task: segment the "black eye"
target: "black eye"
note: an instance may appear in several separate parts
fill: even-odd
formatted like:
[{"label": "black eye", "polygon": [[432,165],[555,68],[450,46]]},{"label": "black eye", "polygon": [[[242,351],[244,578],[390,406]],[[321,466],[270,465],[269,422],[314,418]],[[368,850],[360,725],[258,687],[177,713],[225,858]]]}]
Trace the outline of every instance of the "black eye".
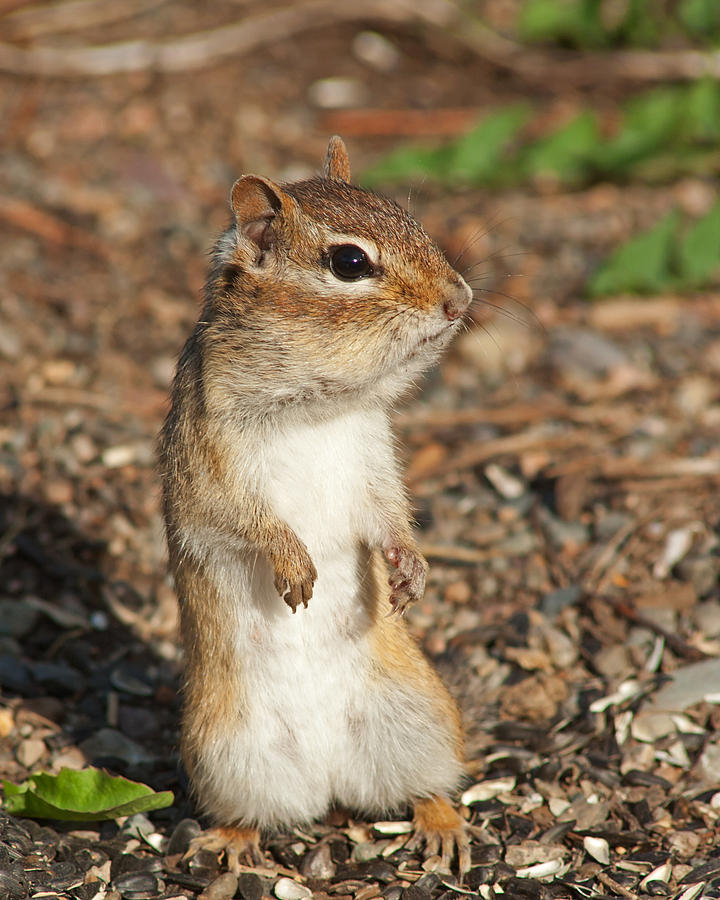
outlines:
[{"label": "black eye", "polygon": [[367,255],[360,247],[349,244],[332,247],[329,252],[329,266],[331,271],[337,278],[347,281],[358,280],[371,274],[373,270]]}]

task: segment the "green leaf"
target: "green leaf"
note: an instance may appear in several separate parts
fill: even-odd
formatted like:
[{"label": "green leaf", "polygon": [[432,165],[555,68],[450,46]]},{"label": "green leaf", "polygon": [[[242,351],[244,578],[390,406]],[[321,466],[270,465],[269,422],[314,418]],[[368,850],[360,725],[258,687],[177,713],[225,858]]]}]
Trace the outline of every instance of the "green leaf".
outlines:
[{"label": "green leaf", "polygon": [[3,780],[5,808],[9,813],[34,818],[47,818],[77,821],[92,821],[113,819],[172,805],[174,798],[171,791],[156,793],[146,785],[117,776],[112,776],[100,769],[89,768],[81,771],[63,769],[56,775],[45,773],[34,773],[24,784],[16,785]]},{"label": "green leaf", "polygon": [[500,109],[484,118],[473,130],[456,142],[448,157],[446,175],[478,183],[483,183],[495,181],[504,162],[508,146],[528,120],[531,111],[526,104],[514,104]]},{"label": "green leaf", "polygon": [[421,176],[428,176],[439,178],[448,173],[448,159],[450,151],[448,147],[433,148],[412,145],[399,148],[389,154],[363,173],[363,181],[369,185],[374,185],[394,181],[403,181]]},{"label": "green leaf", "polygon": [[518,25],[521,36],[529,41],[551,41],[568,42],[576,46],[589,47],[605,46],[606,42],[606,34],[600,17],[598,0],[528,0],[521,9]]},{"label": "green leaf", "polygon": [[686,128],[688,137],[692,140],[708,143],[716,143],[720,137],[720,86],[715,79],[703,78],[692,84],[686,89],[685,106]]},{"label": "green leaf", "polygon": [[678,248],[678,262],[682,284],[691,287],[700,287],[708,284],[720,269],[720,201],[718,201],[708,214],[687,230]]},{"label": "green leaf", "polygon": [[612,139],[597,148],[595,158],[600,170],[622,171],[631,165],[655,153],[677,138],[683,118],[684,100],[682,93],[672,88],[663,88],[641,94],[627,105],[619,133]]},{"label": "green leaf", "polygon": [[717,36],[720,29],[720,4],[715,0],[682,0],[677,9],[677,14],[684,27],[690,32],[698,37],[707,39],[708,37]]},{"label": "green leaf", "polygon": [[523,172],[533,177],[542,177],[553,176],[564,182],[577,182],[587,173],[593,153],[599,139],[597,119],[593,113],[583,112],[561,128],[528,146],[521,156],[520,165]]},{"label": "green leaf", "polygon": [[588,284],[588,290],[591,296],[624,293],[649,293],[661,291],[669,287],[673,283],[672,268],[672,252],[678,221],[677,211],[673,211],[667,215],[651,229],[636,237],[615,251],[608,259],[593,275]]}]

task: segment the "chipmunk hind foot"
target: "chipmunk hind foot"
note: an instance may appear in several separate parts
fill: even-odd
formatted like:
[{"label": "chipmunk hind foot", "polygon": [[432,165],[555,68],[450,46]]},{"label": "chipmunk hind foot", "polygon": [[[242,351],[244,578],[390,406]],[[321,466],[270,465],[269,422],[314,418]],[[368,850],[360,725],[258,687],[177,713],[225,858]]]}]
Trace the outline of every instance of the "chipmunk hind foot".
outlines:
[{"label": "chipmunk hind foot", "polygon": [[424,844],[426,858],[439,855],[441,867],[449,871],[453,857],[457,852],[458,868],[461,878],[471,867],[470,844],[467,825],[460,815],[445,798],[438,796],[416,801],[413,816],[414,836],[411,843],[414,848]]},{"label": "chipmunk hind foot", "polygon": [[192,840],[186,853],[184,859],[192,858],[199,850],[207,850],[224,856],[228,870],[234,874],[239,874],[241,864],[252,865],[264,865],[265,860],[259,846],[260,836],[259,830],[250,828],[228,827],[216,827],[208,830]]}]

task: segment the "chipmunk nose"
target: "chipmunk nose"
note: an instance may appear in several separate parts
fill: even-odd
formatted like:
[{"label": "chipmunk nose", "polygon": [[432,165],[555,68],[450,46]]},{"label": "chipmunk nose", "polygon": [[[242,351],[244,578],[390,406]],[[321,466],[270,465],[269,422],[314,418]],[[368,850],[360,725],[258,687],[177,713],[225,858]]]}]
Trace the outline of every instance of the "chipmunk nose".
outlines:
[{"label": "chipmunk nose", "polygon": [[443,310],[447,319],[453,321],[461,317],[467,309],[472,299],[472,292],[470,288],[462,278],[455,282],[451,283],[449,292],[443,303]]}]

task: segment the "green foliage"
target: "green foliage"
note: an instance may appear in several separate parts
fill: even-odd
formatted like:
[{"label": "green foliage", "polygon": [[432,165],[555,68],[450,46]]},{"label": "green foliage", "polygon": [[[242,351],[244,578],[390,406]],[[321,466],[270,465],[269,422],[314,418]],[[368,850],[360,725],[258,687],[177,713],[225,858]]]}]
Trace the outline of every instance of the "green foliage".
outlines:
[{"label": "green foliage", "polygon": [[631,292],[647,293],[660,291],[667,286],[671,276],[670,265],[672,244],[677,224],[677,213],[672,212],[651,229],[633,239],[615,251],[589,281],[588,289],[591,296]]},{"label": "green foliage", "polygon": [[677,9],[679,19],[686,30],[695,37],[706,38],[712,35],[716,37],[720,31],[720,4],[715,0],[682,0]]},{"label": "green foliage", "polygon": [[485,181],[493,178],[513,142],[530,117],[530,108],[525,104],[515,104],[501,109],[485,117],[479,125],[465,136],[461,138],[450,148],[447,158],[447,170],[452,176],[463,179]]},{"label": "green foliage", "polygon": [[595,149],[594,157],[598,170],[610,174],[621,174],[633,165],[667,146],[667,142],[673,140],[673,134],[684,117],[683,91],[672,88],[661,88],[644,93],[627,104],[620,129],[617,135]]},{"label": "green foliage", "polygon": [[578,186],[596,179],[664,181],[682,174],[703,172],[709,163],[716,168],[720,142],[720,83],[708,78],[686,85],[655,88],[639,94],[626,104],[614,135],[603,137],[597,115],[590,111],[581,112],[564,125],[535,140],[523,140],[523,130],[531,115],[525,104],[505,107],[488,114],[471,132],[448,144],[435,148],[413,146],[401,147],[364,174],[370,184],[423,176],[446,182],[493,186],[507,186],[529,179],[553,179],[562,184]]},{"label": "green foliage", "polygon": [[591,296],[625,293],[650,293],[673,289],[692,289],[706,286],[720,276],[720,200],[708,214],[687,228],[683,233],[679,216],[675,211],[668,214],[651,229],[635,237],[619,248],[598,268],[588,283],[588,291]]},{"label": "green foliage", "polygon": [[429,176],[439,180],[492,181],[501,168],[508,149],[530,116],[529,107],[525,104],[515,104],[500,109],[488,115],[471,131],[452,144],[438,148],[411,146],[399,148],[364,173],[364,180],[369,184],[421,176]]},{"label": "green foliage", "polygon": [[720,269],[720,200],[707,215],[688,229],[678,247],[678,262],[681,286],[693,288],[702,287],[716,278]]},{"label": "green foliage", "polygon": [[550,177],[560,182],[575,184],[584,180],[592,167],[593,156],[599,141],[599,131],[596,116],[589,112],[583,112],[559,129],[527,146],[521,154],[520,167],[522,174],[534,178],[545,179]]},{"label": "green foliage", "polygon": [[606,35],[600,17],[600,0],[527,0],[521,11],[519,25],[521,35],[524,39],[532,41],[558,41],[576,46],[591,47],[603,46],[606,42]]},{"label": "green foliage", "polygon": [[92,821],[107,820],[170,806],[174,799],[171,791],[156,793],[148,786],[92,768],[79,771],[63,769],[56,775],[45,773],[36,773],[20,786],[3,780],[4,804],[8,813],[33,818],[46,818],[77,821]]},{"label": "green foliage", "polygon": [[526,0],[520,11],[518,26],[520,37],[528,41],[553,42],[579,49],[598,49],[620,45],[656,46],[666,38],[675,37],[678,32],[684,32],[691,37],[712,43],[720,39],[720,4],[715,0],[684,0],[674,5],[664,0],[627,0],[611,3],[606,0]]}]

